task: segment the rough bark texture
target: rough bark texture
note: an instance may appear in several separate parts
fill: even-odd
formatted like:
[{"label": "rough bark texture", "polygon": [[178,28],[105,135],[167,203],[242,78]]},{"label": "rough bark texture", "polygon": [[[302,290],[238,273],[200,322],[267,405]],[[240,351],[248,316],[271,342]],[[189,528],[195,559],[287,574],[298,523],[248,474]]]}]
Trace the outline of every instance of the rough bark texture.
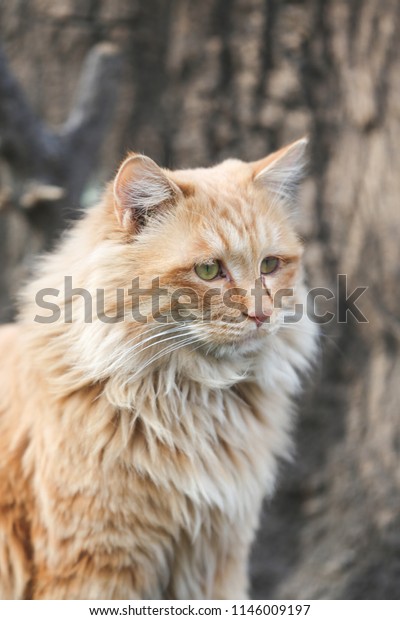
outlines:
[{"label": "rough bark texture", "polygon": [[[109,178],[126,148],[142,151],[166,166],[206,165],[230,155],[253,160],[308,131],[312,138],[311,178],[304,186],[304,213],[301,224],[306,243],[311,285],[337,288],[337,274],[348,274],[348,292],[359,285],[369,286],[358,304],[370,322],[361,325],[351,318],[343,324],[336,320],[325,326],[317,375],[301,402],[295,464],[283,468],[280,489],[272,503],[267,507],[252,561],[254,596],[266,598],[399,598],[400,579],[399,490],[400,484],[399,357],[400,212],[398,206],[400,191],[400,8],[397,0],[307,0],[303,1],[253,0],[148,0],[141,2],[130,0],[23,0],[0,4],[0,35],[13,72],[19,79],[34,111],[48,127],[60,125],[68,115],[83,60],[94,44],[107,40],[123,49],[124,65],[114,126],[105,143],[101,166],[92,172],[96,180]],[[22,186],[33,173],[6,153],[1,142],[3,203],[15,202],[0,213],[0,239],[3,264],[0,274],[1,301],[15,288],[32,253],[47,245],[55,230],[39,204],[27,213],[21,207]],[[86,169],[82,178],[75,170],[76,185],[67,190],[77,204],[89,175]],[[30,132],[25,132],[21,154],[36,148]],[[0,89],[0,135],[3,139],[3,94]],[[347,309],[342,285],[338,304],[342,314]],[[53,165],[40,162],[47,183]],[[63,165],[75,166],[75,153]],[[51,176],[51,184],[67,186]],[[4,74],[0,61],[0,88]]]}]

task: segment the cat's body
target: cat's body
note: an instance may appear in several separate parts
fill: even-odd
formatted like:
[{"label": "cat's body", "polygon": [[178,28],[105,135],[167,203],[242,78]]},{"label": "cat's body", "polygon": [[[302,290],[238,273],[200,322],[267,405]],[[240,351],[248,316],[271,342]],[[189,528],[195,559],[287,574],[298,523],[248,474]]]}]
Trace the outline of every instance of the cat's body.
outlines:
[{"label": "cat's body", "polygon": [[[283,309],[272,310],[270,294],[261,301],[271,321],[263,323],[248,310],[240,324],[222,323],[221,314],[232,314],[217,296],[212,314],[183,321],[144,324],[131,319],[132,298],[127,293],[133,278],[140,276],[142,290],[157,276],[168,290],[160,309],[171,319],[171,308],[174,289],[191,287],[201,296],[211,288],[243,287],[240,299],[251,307],[251,291],[263,256],[279,255],[280,269],[261,278],[270,290],[294,286],[294,293],[286,299],[286,309],[306,300],[300,265],[301,248],[284,208],[286,196],[276,185],[281,163],[295,170],[303,147],[298,143],[261,165],[229,161],[214,169],[164,174],[145,158],[131,157],[120,172],[113,191],[75,227],[56,254],[44,260],[38,280],[27,288],[18,325],[0,328],[0,597],[115,599],[138,598],[242,598],[248,595],[247,559],[264,495],[272,493],[278,460],[290,453],[291,398],[299,387],[298,373],[305,369],[315,350],[315,328],[305,315],[293,329],[282,325]],[[72,309],[74,318],[45,324],[32,321],[39,309],[32,303],[37,291],[45,286],[64,291],[64,275],[72,275],[74,287],[88,288],[95,300],[104,288],[106,316],[122,314],[116,307],[115,288],[125,289],[123,321],[101,321],[92,307],[90,323],[83,320],[82,297],[57,298],[63,318]],[[204,281],[193,272],[193,265],[209,265],[217,258],[223,270],[212,282]],[[269,196],[258,184],[274,170]],[[152,315],[144,302],[146,316]]]}]

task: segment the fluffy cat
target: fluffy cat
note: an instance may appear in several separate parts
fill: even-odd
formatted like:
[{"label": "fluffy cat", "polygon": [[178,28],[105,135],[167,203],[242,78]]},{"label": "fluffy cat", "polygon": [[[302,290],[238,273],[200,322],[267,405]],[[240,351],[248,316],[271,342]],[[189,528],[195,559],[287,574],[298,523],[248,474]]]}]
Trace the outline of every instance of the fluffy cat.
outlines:
[{"label": "fluffy cat", "polygon": [[[113,184],[108,187],[102,200],[66,236],[58,249],[38,264],[37,278],[25,288],[18,323],[0,330],[0,598],[71,599],[239,599],[248,597],[248,557],[264,495],[273,491],[278,459],[289,456],[291,448],[292,398],[300,386],[299,376],[315,355],[316,328],[304,312],[293,325],[283,320],[297,304],[307,304],[301,261],[303,249],[295,230],[296,189],[301,177],[306,142],[304,138],[253,164],[231,159],[211,168],[175,171],[161,169],[148,157],[132,154],[123,163]],[[156,277],[163,294],[155,311],[153,295],[137,293],[137,277],[141,289],[151,289]],[[74,290],[62,296],[69,275]],[[282,303],[274,303],[283,289]]]}]

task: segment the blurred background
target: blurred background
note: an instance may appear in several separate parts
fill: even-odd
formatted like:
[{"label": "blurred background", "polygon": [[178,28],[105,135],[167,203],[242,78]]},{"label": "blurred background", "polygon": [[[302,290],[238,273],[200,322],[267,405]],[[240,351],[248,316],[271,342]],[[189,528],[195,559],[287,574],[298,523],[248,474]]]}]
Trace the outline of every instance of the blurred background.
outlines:
[{"label": "blurred background", "polygon": [[[351,318],[324,326],[317,370],[299,404],[296,460],[282,467],[277,495],[264,508],[262,526],[253,551],[251,569],[254,598],[358,599],[400,598],[400,356],[400,4],[394,0],[105,0],[0,0],[0,321],[13,320],[13,297],[29,271],[34,255],[51,247],[68,222],[95,201],[105,182],[111,178],[127,149],[143,152],[167,167],[206,166],[231,156],[251,161],[307,133],[311,139],[310,176],[304,185],[301,233],[306,242],[309,284],[337,289],[337,274],[348,274],[348,293],[358,286],[369,286],[358,304],[370,322],[361,325]],[[346,311],[346,295],[342,289],[339,306]]]}]

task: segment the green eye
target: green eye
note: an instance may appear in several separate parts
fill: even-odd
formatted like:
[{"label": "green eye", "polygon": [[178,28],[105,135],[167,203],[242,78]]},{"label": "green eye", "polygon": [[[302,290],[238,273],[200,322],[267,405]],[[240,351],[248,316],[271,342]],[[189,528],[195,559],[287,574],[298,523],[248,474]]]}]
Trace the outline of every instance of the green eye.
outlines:
[{"label": "green eye", "polygon": [[214,261],[207,263],[199,264],[195,266],[195,272],[201,279],[206,280],[212,280],[218,276],[220,272],[220,266],[219,261]]},{"label": "green eye", "polygon": [[260,270],[262,274],[270,274],[274,272],[277,268],[279,264],[279,259],[275,257],[265,257],[261,263]]}]

